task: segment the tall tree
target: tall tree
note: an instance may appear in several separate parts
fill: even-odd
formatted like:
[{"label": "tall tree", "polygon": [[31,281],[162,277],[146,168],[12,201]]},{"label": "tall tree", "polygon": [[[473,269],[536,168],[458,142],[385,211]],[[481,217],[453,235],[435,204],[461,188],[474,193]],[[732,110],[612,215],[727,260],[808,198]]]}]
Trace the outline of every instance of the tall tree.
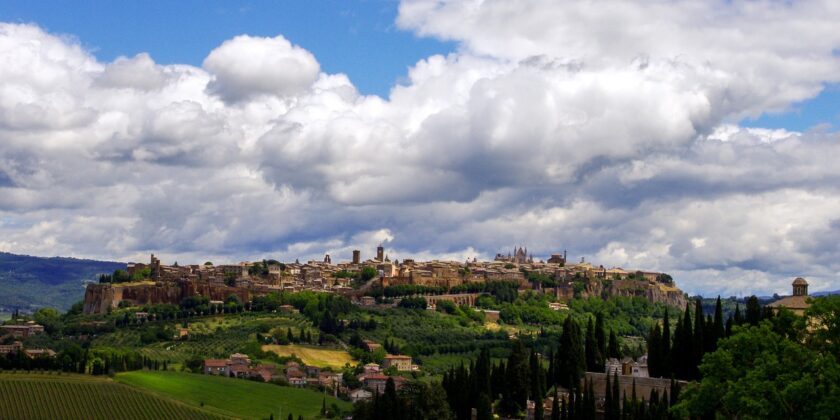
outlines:
[{"label": "tall tree", "polygon": [[724,337],[725,333],[725,327],[723,317],[722,305],[720,296],[718,296],[716,301],[713,324],[714,336],[712,343],[711,351],[714,351],[717,347],[717,341]]},{"label": "tall tree", "polygon": [[588,321],[585,337],[585,349],[586,369],[591,372],[602,371],[598,367],[598,361],[600,358],[597,342],[595,335],[595,328],[591,316]]},{"label": "tall tree", "polygon": [[691,362],[690,374],[692,379],[697,379],[700,377],[699,366],[705,351],[704,334],[706,328],[704,323],[705,319],[703,312],[701,300],[698,298],[695,302],[695,307],[694,324],[692,342],[693,358]]},{"label": "tall tree", "polygon": [[556,369],[557,379],[557,383],[566,388],[570,389],[579,387],[580,379],[586,369],[583,344],[581,338],[581,332],[580,328],[570,315],[565,319],[562,333],[560,339],[560,343],[557,355],[558,364]]},{"label": "tall tree", "polygon": [[650,377],[661,377],[663,374],[663,359],[661,354],[662,348],[662,340],[660,327],[658,323],[651,328],[647,342],[648,366]]},{"label": "tall tree", "polygon": [[660,353],[661,360],[660,369],[660,374],[665,377],[673,375],[672,345],[670,329],[669,312],[666,308],[662,325],[662,345]]},{"label": "tall tree", "polygon": [[481,394],[477,401],[477,413],[476,420],[493,420],[492,409],[492,402],[487,394]]},{"label": "tall tree", "polygon": [[619,342],[615,331],[611,329],[610,331],[609,338],[608,353],[608,357],[614,358],[621,359],[621,351]]},{"label": "tall tree", "polygon": [[745,319],[748,324],[752,326],[757,326],[761,319],[761,306],[758,301],[757,297],[753,295],[748,298],[746,304]]},{"label": "tall tree", "polygon": [[602,312],[598,312],[596,315],[595,332],[595,339],[598,351],[597,356],[598,354],[597,364],[600,368],[595,371],[601,371],[603,370],[607,353],[607,344],[604,323],[604,317]]},{"label": "tall tree", "polygon": [[385,389],[383,394],[379,401],[381,407],[379,411],[383,418],[389,419],[392,418],[396,418],[401,417],[400,402],[396,392],[395,382],[392,377],[389,377],[386,383]]},{"label": "tall tree", "polygon": [[529,389],[529,384],[528,377],[530,369],[528,355],[521,341],[516,339],[513,344],[513,348],[507,362],[505,378],[505,385],[502,391],[502,399],[500,403],[500,409],[504,414],[513,415],[518,415],[519,412],[526,408],[526,402]]},{"label": "tall tree", "polygon": [[736,302],[736,306],[733,317],[733,324],[736,325],[742,325],[744,321],[740,309],[740,304]]},{"label": "tall tree", "polygon": [[687,304],[682,320],[678,325],[678,331],[675,335],[675,340],[679,341],[679,347],[675,341],[674,347],[674,359],[678,361],[675,366],[675,374],[682,379],[691,379],[693,376],[693,369],[695,357],[690,310],[690,305]]},{"label": "tall tree", "polygon": [[604,418],[607,420],[618,420],[618,414],[613,412],[613,401],[615,397],[613,395],[613,391],[611,383],[611,375],[608,373],[606,376],[605,394],[604,411]]},{"label": "tall tree", "polygon": [[530,373],[529,377],[530,393],[530,399],[534,401],[535,407],[535,418],[542,419],[544,413],[543,401],[546,390],[545,372],[542,366],[539,356],[536,351],[532,349],[529,357]]}]

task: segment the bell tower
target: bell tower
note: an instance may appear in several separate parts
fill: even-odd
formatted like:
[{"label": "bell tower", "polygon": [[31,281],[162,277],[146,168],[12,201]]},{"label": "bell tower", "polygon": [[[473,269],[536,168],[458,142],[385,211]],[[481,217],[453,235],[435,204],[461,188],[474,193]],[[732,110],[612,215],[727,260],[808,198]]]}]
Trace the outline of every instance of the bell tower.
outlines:
[{"label": "bell tower", "polygon": [[808,296],[808,284],[806,280],[800,277],[799,277],[794,280],[792,284],[793,288],[793,296]]}]

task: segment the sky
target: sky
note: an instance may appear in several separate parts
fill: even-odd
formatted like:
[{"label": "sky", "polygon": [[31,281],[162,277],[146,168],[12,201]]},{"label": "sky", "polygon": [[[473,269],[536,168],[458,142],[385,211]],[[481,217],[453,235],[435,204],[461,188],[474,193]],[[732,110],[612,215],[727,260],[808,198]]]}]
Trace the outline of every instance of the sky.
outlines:
[{"label": "sky", "polygon": [[808,278],[812,291],[840,289],[840,168],[833,156],[840,156],[840,4],[833,1],[628,1],[468,0],[217,2],[35,2],[0,1],[0,252],[143,261],[153,252],[167,262],[318,259],[349,260],[352,248],[370,256],[381,242],[393,258],[487,259],[523,244],[539,259],[567,249],[571,258],[630,269],[670,272],[685,291],[707,295],[786,294],[795,276]]}]

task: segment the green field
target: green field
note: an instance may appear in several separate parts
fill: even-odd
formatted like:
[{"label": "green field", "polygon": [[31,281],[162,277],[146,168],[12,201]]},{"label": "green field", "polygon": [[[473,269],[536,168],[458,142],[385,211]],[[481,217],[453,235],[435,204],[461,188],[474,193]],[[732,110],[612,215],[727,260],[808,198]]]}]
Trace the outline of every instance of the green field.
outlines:
[{"label": "green field", "polygon": [[[197,319],[189,322],[189,339],[182,341],[168,341],[156,342],[144,345],[140,338],[140,328],[122,328],[110,333],[101,335],[94,340],[93,347],[111,347],[125,349],[135,349],[147,357],[159,360],[166,360],[176,363],[182,363],[191,357],[210,358],[225,358],[234,353],[245,351],[245,346],[254,340],[257,332],[267,333],[272,330],[286,331],[290,327],[296,334],[303,328],[311,328],[311,322],[299,315],[259,314],[237,315],[216,316]],[[172,321],[165,324],[173,328],[182,324]]]},{"label": "green field", "polygon": [[292,344],[290,345],[266,345],[262,346],[262,350],[268,352],[273,352],[281,356],[289,356],[294,355],[301,359],[305,364],[324,368],[329,367],[335,369],[342,369],[346,364],[355,365],[356,363],[347,351],[336,349],[321,348],[317,347]]},{"label": "green field", "polygon": [[[291,412],[296,419],[299,414],[308,419],[317,417],[321,410],[323,394],[310,390],[285,387],[246,380],[207,375],[153,371],[136,371],[118,374],[116,380],[121,383],[155,392],[195,406],[202,406],[206,409],[224,415],[246,418],[267,418],[272,412],[277,419],[281,409],[284,419]],[[327,406],[337,403],[342,410],[351,410],[351,404],[326,396]]]},{"label": "green field", "polygon": [[16,374],[2,373],[0,377],[0,419],[126,419],[149,420],[165,418],[192,419],[209,419],[226,417],[167,398],[147,392],[143,392],[107,379],[83,375],[55,374]]}]

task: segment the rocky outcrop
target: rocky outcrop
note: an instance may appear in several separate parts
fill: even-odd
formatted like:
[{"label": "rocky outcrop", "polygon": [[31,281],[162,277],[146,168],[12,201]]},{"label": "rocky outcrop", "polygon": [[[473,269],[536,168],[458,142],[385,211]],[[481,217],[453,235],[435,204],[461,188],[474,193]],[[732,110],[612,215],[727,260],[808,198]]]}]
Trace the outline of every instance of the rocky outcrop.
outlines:
[{"label": "rocky outcrop", "polygon": [[206,283],[201,283],[191,280],[181,280],[179,281],[166,281],[114,284],[88,284],[85,294],[84,305],[84,312],[88,314],[98,314],[107,313],[110,308],[115,308],[123,301],[129,302],[133,305],[160,304],[180,304],[185,297],[198,295],[207,297],[211,300],[224,301],[229,295],[236,295],[243,302],[249,302],[254,295],[265,294],[242,287],[230,287],[222,285],[213,285]]},{"label": "rocky outcrop", "polygon": [[608,289],[611,296],[641,297],[647,298],[651,303],[661,303],[675,307],[684,308],[686,304],[684,293],[679,289],[672,285],[644,280],[611,280],[612,283]]},{"label": "rocky outcrop", "polygon": [[114,288],[109,284],[88,284],[86,288],[83,307],[84,313],[88,314],[105,313],[111,308],[114,300]]}]

